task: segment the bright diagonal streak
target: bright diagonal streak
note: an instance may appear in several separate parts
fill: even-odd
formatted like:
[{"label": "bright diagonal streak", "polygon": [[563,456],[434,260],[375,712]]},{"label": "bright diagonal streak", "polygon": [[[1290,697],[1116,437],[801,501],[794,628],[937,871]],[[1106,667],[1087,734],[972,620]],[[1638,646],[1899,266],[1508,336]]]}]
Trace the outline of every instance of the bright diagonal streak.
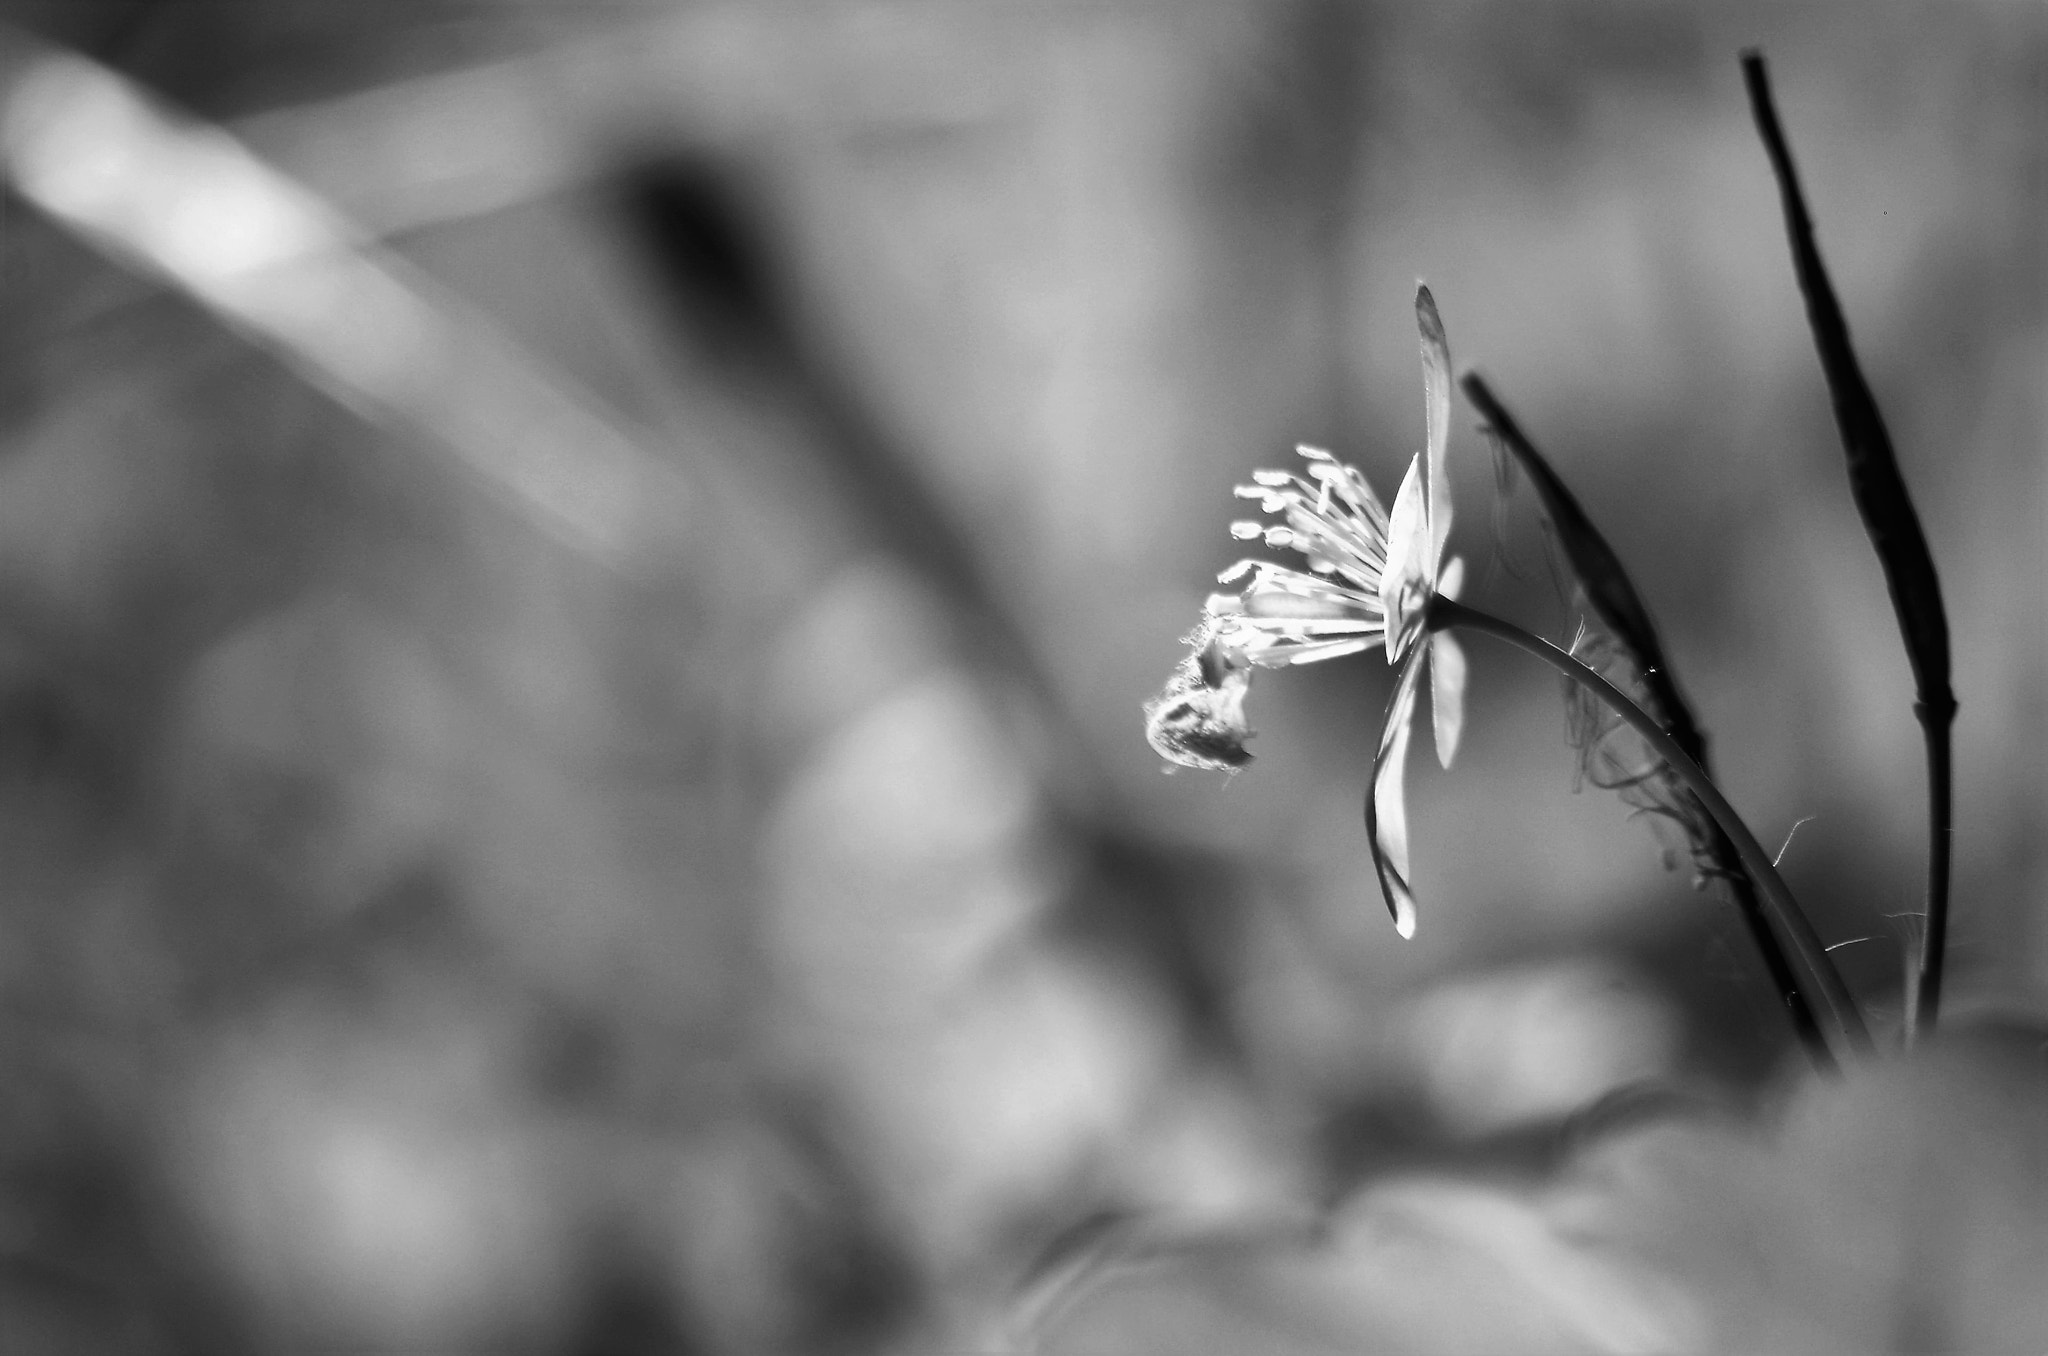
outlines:
[{"label": "bright diagonal streak", "polygon": [[1780,866],[1799,828],[1814,820],[1817,816],[1809,815],[1800,818],[1793,823],[1772,863],[1774,868]]},{"label": "bright diagonal streak", "polygon": [[168,113],[107,67],[8,35],[0,81],[0,163],[20,194],[110,255],[187,291],[236,327],[278,352],[307,378],[371,417],[397,417],[446,448],[510,497],[547,533],[612,565],[623,565],[652,532],[672,532],[687,497],[681,479],[559,375],[526,353],[471,308],[383,249],[312,193],[266,165],[222,130]]}]

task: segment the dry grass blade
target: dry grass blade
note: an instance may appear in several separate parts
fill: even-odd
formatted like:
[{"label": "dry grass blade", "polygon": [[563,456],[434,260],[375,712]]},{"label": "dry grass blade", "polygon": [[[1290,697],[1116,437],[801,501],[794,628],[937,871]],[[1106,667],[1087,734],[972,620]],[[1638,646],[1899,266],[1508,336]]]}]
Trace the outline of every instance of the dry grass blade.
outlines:
[{"label": "dry grass blade", "polygon": [[28,201],[115,260],[185,292],[338,399],[370,418],[406,426],[465,464],[537,528],[614,568],[636,564],[650,545],[672,541],[691,501],[685,480],[600,401],[513,341],[475,309],[370,240],[362,228],[215,126],[171,111],[113,69],[0,28],[0,176]]},{"label": "dry grass blade", "polygon": [[1529,478],[1594,613],[1637,662],[1648,699],[1644,704],[1695,761],[1702,761],[1703,740],[1690,711],[1670,675],[1654,623],[1615,552],[1562,481],[1536,449],[1478,373],[1466,373],[1460,383],[1468,398]]},{"label": "dry grass blade", "polygon": [[567,6],[561,13],[572,33],[530,51],[259,113],[236,121],[229,129],[259,154],[381,236],[462,219],[603,182],[621,148],[667,144],[707,154],[781,137],[928,134],[986,124],[1027,99],[1031,56],[1048,43],[1045,24],[983,12],[991,7],[878,24],[875,5],[763,6],[715,2],[688,6]]},{"label": "dry grass blade", "polygon": [[1945,943],[1951,827],[1950,728],[1957,707],[1951,686],[1948,628],[1938,577],[1922,527],[1901,474],[1888,431],[1855,354],[1847,324],[1819,252],[1812,222],[1772,96],[1762,53],[1750,49],[1741,58],[1752,111],[1780,189],[1793,261],[1842,439],[1852,494],[1883,568],[1916,683],[1916,714],[1923,728],[1929,761],[1931,837],[1926,940],[1907,1018],[1908,1036],[1923,1022],[1931,1028],[1938,1012]]},{"label": "dry grass blade", "polygon": [[[1533,486],[1595,622],[1572,647],[1572,653],[1635,698],[1695,763],[1708,770],[1704,736],[1677,686],[1649,612],[1619,558],[1571,492],[1479,375],[1467,372],[1460,383],[1468,398]],[[1802,1045],[1823,1068],[1832,1063],[1814,1013],[1781,946],[1771,932],[1755,888],[1730,841],[1679,778],[1612,713],[1590,701],[1575,686],[1568,689],[1575,744],[1582,750],[1584,775],[1640,811],[1677,825],[1686,837],[1701,877],[1724,880],[1755,941]]]}]

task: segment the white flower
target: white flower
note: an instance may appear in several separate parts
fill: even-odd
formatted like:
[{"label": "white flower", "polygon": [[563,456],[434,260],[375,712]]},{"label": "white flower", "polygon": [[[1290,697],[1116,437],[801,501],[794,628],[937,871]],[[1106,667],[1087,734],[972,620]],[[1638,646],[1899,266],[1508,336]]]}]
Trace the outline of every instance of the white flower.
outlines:
[{"label": "white flower", "polygon": [[1424,621],[1429,601],[1438,594],[1455,598],[1462,579],[1462,560],[1442,561],[1452,516],[1446,462],[1450,408],[1451,367],[1447,341],[1433,298],[1424,285],[1415,297],[1425,380],[1426,450],[1410,464],[1389,520],[1385,564],[1378,585],[1388,661],[1402,665],[1383,723],[1366,810],[1369,838],[1382,892],[1402,937],[1412,936],[1416,919],[1415,899],[1409,886],[1409,855],[1404,783],[1407,750],[1423,668],[1430,675],[1434,740],[1441,765],[1449,769],[1461,735],[1467,666],[1461,646],[1446,632],[1427,632]]},{"label": "white flower", "polygon": [[1401,936],[1412,936],[1417,912],[1408,884],[1409,858],[1403,775],[1421,672],[1430,671],[1435,744],[1442,764],[1449,768],[1459,739],[1466,668],[1462,650],[1447,634],[1426,632],[1427,603],[1438,594],[1456,596],[1463,562],[1442,560],[1452,518],[1446,469],[1451,373],[1447,340],[1427,286],[1415,297],[1425,380],[1426,449],[1413,460],[1389,514],[1360,473],[1319,448],[1300,446],[1307,474],[1261,469],[1235,493],[1278,521],[1233,523],[1232,536],[1305,556],[1307,571],[1256,559],[1241,560],[1218,577],[1241,592],[1212,596],[1185,658],[1164,693],[1146,706],[1148,739],[1163,756],[1180,765],[1235,770],[1250,761],[1243,704],[1253,668],[1279,668],[1364,652],[1379,642],[1399,672],[1379,739],[1366,815],[1376,874]]}]

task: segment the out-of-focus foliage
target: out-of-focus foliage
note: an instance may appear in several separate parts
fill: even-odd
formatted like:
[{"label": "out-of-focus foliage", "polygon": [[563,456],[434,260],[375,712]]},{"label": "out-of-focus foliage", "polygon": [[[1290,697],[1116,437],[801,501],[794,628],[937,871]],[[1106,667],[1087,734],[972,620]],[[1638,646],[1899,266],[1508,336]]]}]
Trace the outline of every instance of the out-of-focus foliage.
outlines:
[{"label": "out-of-focus foliage", "polygon": [[[1229,486],[1297,441],[1320,442],[1389,484],[1419,443],[1408,297],[1426,275],[1456,334],[1587,504],[1655,609],[1731,795],[1767,839],[1813,814],[1784,865],[1836,953],[1880,1018],[1896,992],[1895,917],[1917,907],[1922,800],[1908,676],[1842,475],[1733,52],[1765,45],[1838,287],[1944,574],[1960,702],[1952,1003],[2036,1002],[2048,978],[2042,863],[2044,196],[2045,12],[2033,6],[1143,5],[29,2],[0,41],[0,824],[0,1327],[8,1352],[945,1353],[1000,1350],[1025,1328],[1057,1351],[2038,1347],[2043,1205],[2038,1065],[1965,1049],[1821,1088],[1779,1069],[1788,1037],[1741,932],[1602,797],[1573,798],[1551,682],[1476,646],[1461,766],[1412,788],[1413,844],[1433,905],[1413,944],[1386,926],[1357,817],[1380,674],[1338,662],[1272,693],[1246,774],[1160,778],[1138,717],[1231,543]],[[265,236],[166,163],[244,166],[240,146],[318,211],[308,274],[234,273]],[[80,136],[98,160],[43,160],[53,70],[102,72],[175,137]],[[1517,509],[1492,568],[1483,512],[1462,515],[1470,594],[1562,631],[1532,523]],[[546,511],[597,467],[624,531],[593,542]],[[1080,1238],[1108,1240],[1050,1309],[1017,1304],[1019,1278],[1063,1273]],[[89,211],[196,203],[190,223],[125,219],[162,250],[127,249]],[[1485,449],[1460,412],[1451,453],[1460,504],[1484,501]],[[373,298],[264,291],[303,276],[390,279]],[[1308,1219],[1315,1241],[1277,1242],[1258,1222]]]},{"label": "out-of-focus foliage", "polygon": [[2039,1026],[1978,1028],[1923,1057],[1846,1083],[1816,1081],[1759,1126],[1687,1110],[1600,1130],[1555,1174],[1535,1185],[1427,1174],[1391,1174],[1358,1193],[1333,1220],[1328,1239],[1295,1246],[1180,1246],[1111,1276],[1071,1304],[1044,1350],[1065,1353],[1347,1352],[2006,1351],[2033,1349],[2048,1332],[2048,1308],[2037,1283],[2048,1258],[2048,1081]]}]

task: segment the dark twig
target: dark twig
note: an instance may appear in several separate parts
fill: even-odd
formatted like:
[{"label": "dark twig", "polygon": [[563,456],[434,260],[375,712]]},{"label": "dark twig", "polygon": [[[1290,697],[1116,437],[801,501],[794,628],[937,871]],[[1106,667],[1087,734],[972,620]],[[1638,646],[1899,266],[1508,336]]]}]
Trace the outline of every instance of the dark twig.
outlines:
[{"label": "dark twig", "polygon": [[1889,434],[1855,355],[1845,319],[1817,248],[1814,229],[1774,105],[1763,55],[1752,48],[1741,55],[1749,100],[1781,193],[1794,265],[1842,439],[1853,496],[1883,568],[1916,683],[1915,713],[1924,731],[1929,771],[1930,842],[1925,935],[1918,962],[1918,983],[1907,983],[1906,1039],[1936,1025],[1945,951],[1952,838],[1951,728],[1957,705],[1951,688],[1948,628],[1935,565],[1898,465]]},{"label": "dark twig", "polygon": [[[1693,761],[1710,774],[1704,734],[1676,683],[1651,616],[1613,548],[1479,374],[1467,372],[1460,381],[1469,401],[1528,475],[1593,611],[1620,643],[1641,679],[1645,709]],[[1834,1065],[1811,1006],[1778,939],[1773,934],[1754,885],[1727,835],[1703,808],[1689,820],[1702,827],[1704,866],[1725,882],[1759,952],[1799,1040],[1817,1066],[1826,1069]]]}]

